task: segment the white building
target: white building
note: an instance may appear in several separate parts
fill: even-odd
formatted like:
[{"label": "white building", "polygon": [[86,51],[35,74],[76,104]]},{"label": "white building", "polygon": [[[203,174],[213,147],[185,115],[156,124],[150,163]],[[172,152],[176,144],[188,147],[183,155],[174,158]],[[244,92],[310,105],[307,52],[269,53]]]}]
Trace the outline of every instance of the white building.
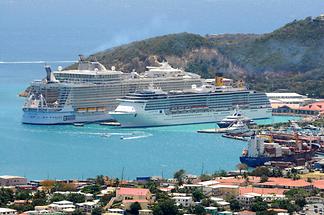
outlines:
[{"label": "white building", "polygon": [[184,207],[188,207],[192,206],[194,202],[193,201],[192,197],[190,196],[178,196],[174,197],[171,199],[175,200],[176,204],[178,205],[182,205]]},{"label": "white building", "polygon": [[18,176],[14,176],[4,175],[5,176],[0,176],[0,186],[11,186],[22,185],[26,185],[27,183],[27,178]]},{"label": "white building", "polygon": [[112,209],[108,209],[108,213],[117,214],[125,214],[125,210],[118,208],[110,208]]},{"label": "white building", "polygon": [[324,212],[324,205],[322,204],[309,204],[305,205],[302,212],[304,213],[302,214],[311,215],[322,215]]},{"label": "white building", "polygon": [[295,93],[266,93],[266,94],[268,97],[273,108],[277,108],[283,106],[288,106],[292,108],[296,108],[303,105],[308,103],[309,102],[313,101],[313,99],[311,99],[306,96]]},{"label": "white building", "polygon": [[91,213],[94,208],[98,207],[98,202],[96,202],[92,201],[94,202],[90,202],[78,203],[76,204],[76,208],[81,210],[82,211],[86,213]]},{"label": "white building", "polygon": [[13,209],[5,208],[0,208],[0,215],[16,215],[17,213],[17,211]]},{"label": "white building", "polygon": [[75,209],[75,205],[74,207],[73,202],[68,201],[64,200],[65,201],[53,202],[52,204],[48,205],[49,209],[56,212],[70,212],[70,211]]}]

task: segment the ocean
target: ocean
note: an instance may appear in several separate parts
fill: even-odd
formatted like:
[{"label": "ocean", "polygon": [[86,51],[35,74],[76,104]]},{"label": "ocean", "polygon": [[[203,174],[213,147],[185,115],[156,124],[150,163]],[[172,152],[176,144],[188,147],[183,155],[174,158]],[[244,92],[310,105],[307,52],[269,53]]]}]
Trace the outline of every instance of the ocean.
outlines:
[{"label": "ocean", "polygon": [[[158,1],[108,1],[96,0],[92,1],[34,0],[2,0],[0,4],[0,175],[8,174],[25,176],[30,179],[49,179],[86,178],[102,174],[121,178],[122,172],[125,179],[133,179],[137,176],[150,176],[155,175],[171,177],[175,171],[181,168],[192,174],[210,173],[224,169],[229,170],[234,169],[239,160],[240,154],[246,143],[235,140],[226,139],[217,134],[198,134],[197,130],[203,128],[212,128],[216,124],[209,124],[133,129],[124,129],[90,124],[83,127],[76,127],[72,125],[58,126],[38,126],[21,124],[23,99],[18,97],[18,93],[25,89],[32,80],[44,78],[43,61],[49,62],[54,69],[59,65],[66,66],[70,64],[66,62],[56,63],[52,61],[74,61],[79,53],[86,55],[132,41],[163,34],[187,31],[200,34],[213,33],[227,33],[243,32],[258,33],[269,32],[292,20],[320,14],[320,9],[324,6],[322,1],[313,1],[311,5],[307,0],[296,1],[290,0],[284,2],[275,0],[267,1],[237,1],[207,0],[200,2],[169,1],[169,5]],[[258,123],[267,123],[287,121],[288,117],[276,117]],[[234,14],[242,18],[236,20]],[[196,14],[189,17],[185,14]]]}]

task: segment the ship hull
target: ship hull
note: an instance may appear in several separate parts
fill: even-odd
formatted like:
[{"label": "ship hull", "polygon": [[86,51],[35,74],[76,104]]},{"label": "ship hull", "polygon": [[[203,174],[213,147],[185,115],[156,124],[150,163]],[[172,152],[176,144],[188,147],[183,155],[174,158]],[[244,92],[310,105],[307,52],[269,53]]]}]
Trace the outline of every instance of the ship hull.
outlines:
[{"label": "ship hull", "polygon": [[267,162],[273,161],[278,162],[289,162],[296,163],[297,160],[300,159],[310,160],[315,154],[315,151],[312,150],[312,151],[305,152],[292,155],[283,156],[279,157],[265,157],[263,156],[259,157],[255,157],[241,156],[240,158],[240,162],[245,164],[250,167],[253,167],[262,166]]},{"label": "ship hull", "polygon": [[100,111],[82,113],[78,113],[73,111],[66,110],[56,111],[41,111],[43,110],[38,111],[34,110],[36,111],[24,111],[22,119],[22,123],[26,124],[45,125],[65,124],[80,123],[87,123],[103,121],[111,120],[113,118],[106,112]]},{"label": "ship hull", "polygon": [[[139,111],[135,113],[125,113],[111,112],[112,117],[120,123],[122,127],[148,127],[155,126],[178,125],[190,124],[207,123],[213,123],[221,120],[225,117],[231,114],[231,111],[226,111],[204,112],[193,113],[173,114],[167,114],[163,112],[157,111]],[[244,115],[252,119],[260,119],[269,118],[272,116],[272,112],[271,108],[262,108],[258,109],[249,109],[241,110]]]}]

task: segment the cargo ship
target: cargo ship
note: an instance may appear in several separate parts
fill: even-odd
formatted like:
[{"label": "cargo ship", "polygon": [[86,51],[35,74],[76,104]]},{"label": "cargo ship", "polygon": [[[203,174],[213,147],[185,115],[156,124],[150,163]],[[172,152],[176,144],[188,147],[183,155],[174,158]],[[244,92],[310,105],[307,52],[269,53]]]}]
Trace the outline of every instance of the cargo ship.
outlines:
[{"label": "cargo ship", "polygon": [[311,144],[303,143],[296,138],[295,142],[295,146],[289,146],[281,145],[273,141],[272,137],[267,135],[253,135],[248,143],[248,149],[243,150],[243,154],[240,158],[240,162],[245,164],[250,167],[254,167],[261,166],[268,162],[290,162],[296,164],[300,162],[304,162],[312,159],[315,153],[318,148],[316,144]]}]

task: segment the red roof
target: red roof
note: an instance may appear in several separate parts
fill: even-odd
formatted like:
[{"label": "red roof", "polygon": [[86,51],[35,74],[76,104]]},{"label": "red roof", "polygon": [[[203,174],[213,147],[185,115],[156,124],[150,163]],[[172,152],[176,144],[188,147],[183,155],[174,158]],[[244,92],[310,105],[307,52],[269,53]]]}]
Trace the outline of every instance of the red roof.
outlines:
[{"label": "red roof", "polygon": [[240,187],[239,190],[240,195],[243,195],[247,193],[255,193],[259,194],[264,195],[270,194],[283,195],[284,191],[286,191],[286,189],[274,188],[264,188],[248,187]]},{"label": "red roof", "polygon": [[149,193],[149,189],[137,188],[119,188],[116,192],[117,195],[122,195],[139,196],[145,196]]},{"label": "red roof", "polygon": [[299,108],[300,110],[304,110],[319,111],[324,111],[324,101],[318,101],[320,102],[315,102]]},{"label": "red roof", "polygon": [[316,188],[320,189],[324,189],[324,180],[316,180],[314,181],[313,182],[313,186]]},{"label": "red roof", "polygon": [[257,213],[252,211],[246,210],[242,210],[244,211],[239,211],[238,214],[241,215],[254,215]]},{"label": "red roof", "polygon": [[[231,177],[226,177],[218,179],[215,180],[221,184],[232,185],[241,185],[246,183],[247,181],[247,180],[241,177],[235,177],[237,178]],[[256,177],[250,176],[248,179],[248,183],[256,183],[260,181],[260,177]]]},{"label": "red roof", "polygon": [[149,201],[145,199],[138,200],[134,199],[130,200],[123,200],[123,203],[132,203],[136,202],[141,203],[148,203]]},{"label": "red roof", "polygon": [[277,187],[275,186],[286,187],[305,187],[312,186],[312,184],[302,179],[296,180],[291,179],[287,178],[278,178],[270,177],[267,182],[262,183],[258,183],[258,185],[270,186]]}]

